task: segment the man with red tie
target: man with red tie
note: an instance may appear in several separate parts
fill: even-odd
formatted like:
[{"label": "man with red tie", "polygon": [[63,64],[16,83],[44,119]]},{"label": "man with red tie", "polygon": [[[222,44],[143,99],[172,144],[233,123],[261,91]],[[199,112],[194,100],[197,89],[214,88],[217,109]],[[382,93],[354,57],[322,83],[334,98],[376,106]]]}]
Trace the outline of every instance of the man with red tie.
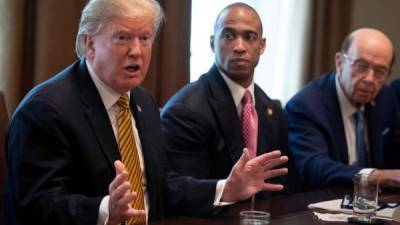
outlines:
[{"label": "man with red tie", "polygon": [[[260,56],[265,50],[266,42],[262,35],[262,23],[256,11],[248,5],[243,3],[234,3],[224,8],[217,17],[214,27],[214,34],[210,39],[210,44],[215,56],[215,63],[208,72],[200,77],[198,81],[191,83],[184,87],[167,102],[161,113],[162,130],[165,136],[168,149],[167,154],[168,160],[173,170],[183,175],[191,176],[198,179],[218,179],[217,191],[224,188],[224,180],[240,157],[244,148],[248,149],[252,157],[275,150],[280,150],[282,154],[286,154],[287,144],[287,127],[281,107],[269,98],[254,82],[253,75]],[[271,185],[269,191],[281,191],[285,183],[282,176],[269,180]],[[262,192],[263,197],[269,196],[268,192]],[[215,199],[217,205],[219,199]]]}]

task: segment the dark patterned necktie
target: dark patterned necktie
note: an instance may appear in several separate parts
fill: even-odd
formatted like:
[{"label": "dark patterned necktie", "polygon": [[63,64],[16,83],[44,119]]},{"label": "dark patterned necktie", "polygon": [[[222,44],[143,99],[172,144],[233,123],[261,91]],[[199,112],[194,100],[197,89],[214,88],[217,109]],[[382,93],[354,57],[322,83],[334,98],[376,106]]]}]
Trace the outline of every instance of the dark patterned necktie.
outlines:
[{"label": "dark patterned necktie", "polygon": [[365,134],[364,119],[364,115],[363,111],[359,110],[354,114],[354,115],[356,122],[356,150],[357,158],[356,165],[357,165],[364,168],[368,166],[366,146]]}]

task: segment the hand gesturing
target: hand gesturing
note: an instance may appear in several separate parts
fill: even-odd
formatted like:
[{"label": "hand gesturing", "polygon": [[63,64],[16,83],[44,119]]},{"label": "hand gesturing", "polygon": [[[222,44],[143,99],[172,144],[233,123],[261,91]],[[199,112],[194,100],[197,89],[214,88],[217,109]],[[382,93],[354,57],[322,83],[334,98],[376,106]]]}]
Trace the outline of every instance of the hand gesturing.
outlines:
[{"label": "hand gesturing", "polygon": [[288,161],[288,157],[284,156],[281,156],[281,152],[278,150],[260,155],[250,160],[249,151],[245,148],[241,157],[234,166],[226,182],[224,191],[222,197],[222,201],[229,202],[233,202],[247,199],[260,191],[279,191],[283,189],[283,185],[277,184],[265,183],[265,180],[286,174],[288,172],[287,168],[272,169]]},{"label": "hand gesturing", "polygon": [[132,217],[137,216],[145,216],[145,210],[137,210],[132,208],[131,203],[136,199],[136,193],[130,191],[131,185],[128,180],[128,173],[125,168],[125,167],[121,161],[117,160],[114,164],[116,171],[116,176],[109,186],[109,216],[108,225],[120,224]]}]

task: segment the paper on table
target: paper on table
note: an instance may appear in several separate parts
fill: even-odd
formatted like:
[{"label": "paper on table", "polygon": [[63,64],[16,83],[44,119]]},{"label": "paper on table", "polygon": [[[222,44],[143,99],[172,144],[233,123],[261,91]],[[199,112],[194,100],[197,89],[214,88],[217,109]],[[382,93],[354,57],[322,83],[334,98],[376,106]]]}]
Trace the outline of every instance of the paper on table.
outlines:
[{"label": "paper on table", "polygon": [[[340,208],[340,205],[342,201],[342,199],[334,199],[336,200],[332,200],[314,203],[308,205],[308,208],[313,209],[319,209],[348,214],[352,214],[352,210],[350,209],[346,209]],[[400,223],[400,207],[396,207],[398,208],[386,208],[378,211],[377,213],[377,217],[382,219],[399,221]]]},{"label": "paper on table", "polygon": [[350,217],[353,215],[341,213],[335,214],[327,213],[323,213],[313,212],[318,218],[319,219],[323,221],[336,222],[347,222],[349,217]]}]

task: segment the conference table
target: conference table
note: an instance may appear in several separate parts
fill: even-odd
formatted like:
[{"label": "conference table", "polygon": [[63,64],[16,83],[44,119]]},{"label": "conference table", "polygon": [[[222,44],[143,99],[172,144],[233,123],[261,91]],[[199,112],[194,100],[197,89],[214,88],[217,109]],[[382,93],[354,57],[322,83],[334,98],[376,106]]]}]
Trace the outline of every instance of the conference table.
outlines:
[{"label": "conference table", "polygon": [[[333,188],[316,190],[288,195],[275,196],[268,200],[259,200],[255,202],[254,209],[257,210],[266,211],[271,213],[270,225],[313,225],[311,224],[337,225],[350,224],[346,222],[327,222],[319,220],[307,206],[311,203],[341,198],[346,194],[352,194],[352,188],[335,187],[337,188]],[[231,206],[227,214],[219,218],[202,218],[180,217],[169,218],[161,221],[150,223],[150,225],[240,225],[239,211],[250,209],[251,201],[244,201]],[[379,196],[379,201],[388,202],[400,202],[400,191],[388,190],[382,190]],[[400,222],[390,221],[385,221],[384,225],[400,225]]]}]

